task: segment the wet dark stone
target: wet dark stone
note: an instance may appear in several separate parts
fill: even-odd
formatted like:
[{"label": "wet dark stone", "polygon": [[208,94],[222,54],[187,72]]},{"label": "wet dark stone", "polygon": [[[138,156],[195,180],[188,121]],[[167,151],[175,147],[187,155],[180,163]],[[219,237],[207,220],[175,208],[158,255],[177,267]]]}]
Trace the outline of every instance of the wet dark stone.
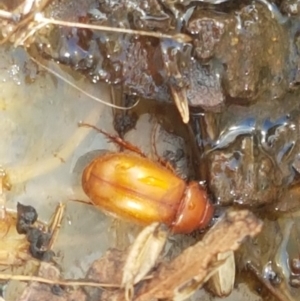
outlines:
[{"label": "wet dark stone", "polygon": [[21,205],[23,204],[18,203],[17,206],[17,225],[16,225],[18,233],[21,234],[26,234],[28,230],[36,221],[38,217],[36,210],[31,206]]},{"label": "wet dark stone", "polygon": [[120,112],[114,115],[114,128],[121,137],[122,137],[129,131],[134,128],[138,119],[138,118],[137,114],[133,113],[126,113]]},{"label": "wet dark stone", "polygon": [[33,257],[43,261],[51,261],[54,255],[53,251],[47,249],[50,241],[51,235],[37,228],[31,228],[27,233],[27,239],[30,243],[30,252]]},{"label": "wet dark stone", "polygon": [[251,107],[235,106],[229,107],[226,113],[197,117],[202,127],[198,127],[199,147],[204,148],[203,163],[206,167],[206,176],[209,191],[211,191],[216,202],[221,205],[230,205],[234,204],[246,206],[257,207],[277,201],[280,197],[297,179],[297,159],[300,153],[299,134],[299,125],[300,107],[296,100],[298,96],[286,95],[285,106],[282,106],[280,100],[269,102],[259,102]]},{"label": "wet dark stone", "polygon": [[122,86],[125,94],[136,95],[161,102],[172,102],[171,87],[186,90],[187,99],[190,106],[210,111],[223,110],[225,102],[246,105],[256,102],[262,93],[268,91],[272,99],[280,98],[290,87],[291,82],[296,82],[295,76],[289,76],[291,81],[287,80],[287,74],[295,72],[294,67],[296,58],[288,58],[297,54],[289,52],[293,45],[289,41],[288,26],[286,20],[273,3],[269,8],[263,1],[253,2],[237,1],[234,6],[230,1],[218,1],[214,3],[225,2],[219,6],[209,6],[201,1],[180,1],[180,5],[169,1],[148,0],[139,2],[133,1],[104,1],[98,2],[90,0],[87,4],[72,4],[67,1],[59,5],[54,2],[49,9],[51,16],[68,20],[79,21],[83,19],[87,23],[149,31],[157,31],[171,35],[181,33],[191,37],[191,42],[183,43],[170,40],[124,34],[69,28],[53,28],[46,37],[36,38],[36,45],[42,55],[68,65],[86,75],[94,82],[102,81],[113,85]]}]

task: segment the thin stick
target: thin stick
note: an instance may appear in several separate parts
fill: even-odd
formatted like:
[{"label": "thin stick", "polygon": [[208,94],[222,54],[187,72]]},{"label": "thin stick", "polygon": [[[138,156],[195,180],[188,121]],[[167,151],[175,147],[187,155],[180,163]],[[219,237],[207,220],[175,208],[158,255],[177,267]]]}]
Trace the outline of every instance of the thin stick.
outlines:
[{"label": "thin stick", "polygon": [[135,35],[139,35],[153,37],[161,39],[168,39],[175,40],[179,42],[190,42],[192,38],[185,34],[180,34],[172,35],[164,34],[160,32],[155,32],[136,30],[129,29],[123,28],[118,28],[107,26],[88,24],[58,20],[57,20],[46,18],[40,13],[36,13],[34,18],[36,22],[44,22],[50,24],[63,26],[80,28],[97,30],[110,32],[123,33]]},{"label": "thin stick", "polygon": [[103,288],[120,288],[120,285],[114,284],[101,283],[85,281],[63,280],[53,280],[44,278],[37,276],[17,275],[12,275],[0,274],[0,279],[3,280],[14,280],[30,282],[33,281],[48,284],[54,285],[71,286],[85,286]]},{"label": "thin stick", "polygon": [[64,216],[65,206],[65,204],[60,203],[57,208],[55,213],[50,223],[50,229],[51,237],[50,241],[48,245],[48,249],[51,249],[58,236],[61,226],[61,222]]},{"label": "thin stick", "polygon": [[117,106],[117,105],[107,102],[89,93],[78,87],[73,83],[55,71],[49,68],[32,57],[31,56],[31,60],[35,62],[38,65],[66,83],[78,91],[90,98],[97,101],[98,102],[113,108],[125,110],[129,110],[135,107],[139,102],[139,100],[136,101],[132,106],[128,107]]},{"label": "thin stick", "polygon": [[19,18],[19,16],[10,12],[4,10],[0,10],[0,18],[11,20],[15,20]]},{"label": "thin stick", "polygon": [[27,40],[37,32],[35,31],[37,31],[45,26],[47,24],[41,23],[38,24],[31,28],[29,32],[28,31],[24,37],[22,37],[22,36],[16,39],[16,42],[15,40],[14,44],[16,47],[22,45],[24,45],[26,41]]}]

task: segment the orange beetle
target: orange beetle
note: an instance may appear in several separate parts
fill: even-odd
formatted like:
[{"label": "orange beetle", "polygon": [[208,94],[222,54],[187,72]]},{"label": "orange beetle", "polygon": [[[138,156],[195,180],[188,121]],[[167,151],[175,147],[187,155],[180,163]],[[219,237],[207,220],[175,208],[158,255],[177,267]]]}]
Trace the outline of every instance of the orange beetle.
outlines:
[{"label": "orange beetle", "polygon": [[[188,184],[167,168],[146,158],[130,153],[118,153],[108,152],[94,159],[85,169],[82,178],[82,186],[84,191],[91,200],[95,206],[100,208],[104,211],[122,218],[145,225],[155,222],[162,222],[169,226],[174,233],[189,233],[194,230],[206,227],[211,220],[213,215],[213,207],[208,198],[206,191],[196,182],[191,182]],[[111,136],[100,130],[110,138]]]}]

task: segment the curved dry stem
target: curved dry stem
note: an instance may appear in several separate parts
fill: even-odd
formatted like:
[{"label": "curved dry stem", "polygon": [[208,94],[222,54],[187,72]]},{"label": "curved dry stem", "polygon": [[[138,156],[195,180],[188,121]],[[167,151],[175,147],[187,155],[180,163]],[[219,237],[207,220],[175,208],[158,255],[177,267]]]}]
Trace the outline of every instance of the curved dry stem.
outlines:
[{"label": "curved dry stem", "polygon": [[24,45],[26,41],[36,33],[36,31],[37,31],[42,28],[47,24],[43,23],[39,23],[30,29],[24,36],[20,35],[21,36],[17,38],[14,43],[15,47],[17,47],[21,45]]},{"label": "curved dry stem", "polygon": [[98,102],[110,107],[123,110],[129,110],[135,107],[139,102],[139,100],[136,101],[132,106],[128,107],[118,106],[100,99],[100,98],[97,97],[89,93],[78,87],[73,83],[55,71],[41,63],[32,57],[31,56],[31,60],[35,62],[38,65],[66,83],[72,87],[77,90],[81,93],[92,99],[97,101]]},{"label": "curved dry stem", "polygon": [[84,286],[102,288],[119,288],[120,286],[115,284],[99,283],[95,282],[83,281],[77,280],[79,281],[73,280],[53,280],[37,276],[17,275],[0,274],[0,279],[3,280],[16,280],[29,282],[33,281],[52,285],[73,286]]},{"label": "curved dry stem", "polygon": [[[23,166],[18,166],[7,169],[7,171],[11,185],[22,183],[27,181],[38,176],[45,174],[55,169],[61,165],[63,161],[67,160],[69,158],[76,148],[86,137],[91,131],[93,129],[82,127],[78,127],[78,128],[66,143],[61,150],[58,151],[55,156],[50,157],[40,161],[34,164]],[[96,123],[103,108],[102,106],[99,110],[92,110],[89,114],[85,119],[87,123]]]},{"label": "curved dry stem", "polygon": [[153,37],[163,39],[161,38],[175,40],[181,43],[191,42],[191,37],[185,34],[180,34],[172,35],[164,34],[160,32],[148,31],[135,30],[123,28],[118,28],[107,26],[88,24],[73,22],[51,19],[45,17],[40,13],[36,13],[34,20],[37,22],[41,22],[56,25],[70,27],[82,28],[94,30],[111,32],[145,36]]}]

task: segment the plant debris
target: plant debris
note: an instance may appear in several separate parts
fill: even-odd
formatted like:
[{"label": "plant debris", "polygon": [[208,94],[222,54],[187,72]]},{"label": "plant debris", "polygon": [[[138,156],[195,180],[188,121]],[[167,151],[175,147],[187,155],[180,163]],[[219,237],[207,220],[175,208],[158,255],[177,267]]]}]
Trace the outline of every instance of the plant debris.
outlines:
[{"label": "plant debris", "polygon": [[242,211],[234,211],[226,213],[220,221],[212,228],[208,232],[200,242],[188,248],[181,254],[171,262],[162,264],[157,271],[152,274],[153,278],[141,287],[135,299],[137,301],[144,301],[155,298],[158,299],[165,299],[184,300],[192,294],[203,285],[214,266],[216,262],[216,256],[220,253],[237,250],[244,239],[248,236],[252,237],[258,234],[262,228],[262,223],[250,212],[246,210]]},{"label": "plant debris", "polygon": [[230,295],[233,290],[235,281],[235,277],[236,269],[234,253],[233,251],[229,251],[224,253],[219,253],[216,260],[220,261],[224,260],[224,263],[213,276],[209,279],[208,284],[209,290],[215,295],[220,297],[224,297]]},{"label": "plant debris", "polygon": [[122,285],[125,289],[126,300],[131,300],[133,293],[133,286],[142,280],[154,266],[165,245],[168,233],[166,225],[161,225],[158,223],[154,223],[146,228],[140,233],[131,247],[127,256],[125,264],[123,270]]},{"label": "plant debris", "polygon": [[[21,204],[18,204],[17,208],[19,213],[17,213],[6,211],[4,217],[0,218],[0,264],[7,267],[10,266],[19,266],[23,264],[27,261],[33,258],[40,260],[50,261],[53,256],[53,252],[50,250],[53,242],[53,239],[56,235],[57,227],[60,223],[64,206],[59,206],[54,216],[55,216],[49,228],[45,225],[37,220],[37,214],[35,210],[32,206],[25,206]],[[60,217],[57,220],[56,216]]]},{"label": "plant debris", "polygon": [[[237,250],[245,238],[257,235],[262,230],[262,222],[246,209],[242,211],[230,211],[224,214],[217,224],[204,236],[203,240],[188,248],[177,257],[171,261],[156,262],[156,267],[148,276],[141,279],[139,283],[135,284],[135,294],[130,296],[132,301],[139,301],[169,299],[178,301],[186,299],[201,287],[227,260],[218,261],[218,254]],[[125,291],[122,287],[126,265],[128,258],[132,258],[132,252],[130,248],[124,251],[111,249],[101,258],[93,263],[84,281],[78,281],[61,280],[59,271],[53,264],[42,262],[37,276],[1,275],[1,279],[18,279],[22,281],[34,281],[27,287],[18,301],[68,301],[75,300],[120,301],[125,299]],[[147,227],[138,238],[134,245],[139,245],[142,237],[151,233],[155,234],[159,228],[155,224]],[[66,287],[79,286],[76,290]]]},{"label": "plant debris", "polygon": [[63,207],[59,206],[56,212],[55,216],[58,215],[58,219],[54,217],[51,225],[49,229],[41,224],[34,224],[37,220],[38,216],[36,210],[31,206],[26,206],[19,203],[17,205],[17,218],[16,229],[19,234],[26,234],[26,238],[29,243],[29,251],[32,256],[33,257],[39,260],[46,261],[50,261],[54,255],[53,251],[51,251],[51,242],[53,234],[61,220],[62,216]]},{"label": "plant debris", "polygon": [[[234,211],[226,213],[216,225],[204,236],[203,240],[188,248],[172,261],[160,263],[149,276],[150,280],[143,280],[135,286],[136,295],[132,296],[132,300],[137,301],[142,301],[164,299],[185,300],[204,284],[213,273],[217,271],[224,261],[217,261],[218,254],[236,250],[247,236],[253,237],[261,231],[262,227],[262,222],[255,217],[251,212],[246,210],[242,211]],[[109,283],[120,284],[121,280],[121,270],[124,269],[126,257],[122,252],[114,250],[109,250],[106,255],[94,264],[86,277],[90,280],[97,281],[103,283]],[[116,289],[97,292],[102,297],[98,300],[110,300],[119,301],[124,300],[124,289]]]},{"label": "plant debris", "polygon": [[0,264],[7,266],[17,266],[22,264],[22,263],[30,258],[28,251],[29,247],[29,243],[24,235],[19,234],[16,229],[16,216],[10,212],[6,212],[5,217],[0,219],[0,233],[1,237],[0,244]]},{"label": "plant debris", "polygon": [[19,234],[26,234],[28,231],[37,220],[38,216],[38,215],[35,209],[31,206],[21,205],[23,204],[18,203],[17,206],[17,223],[16,227]]}]

